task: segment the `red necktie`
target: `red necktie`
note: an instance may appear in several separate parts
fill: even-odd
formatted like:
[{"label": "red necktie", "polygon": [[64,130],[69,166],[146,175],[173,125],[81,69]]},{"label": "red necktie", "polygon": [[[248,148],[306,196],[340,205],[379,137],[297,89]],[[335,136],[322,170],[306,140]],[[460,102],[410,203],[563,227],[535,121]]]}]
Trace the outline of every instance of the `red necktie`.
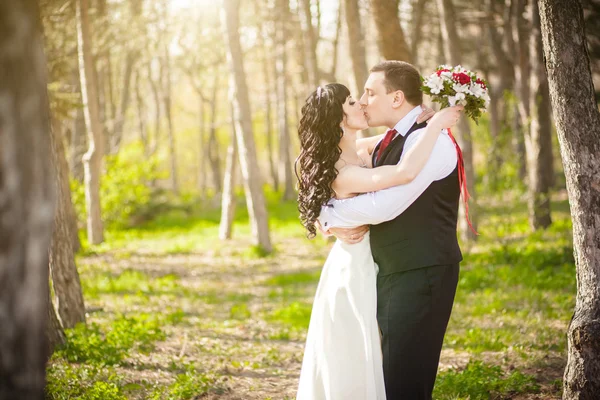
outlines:
[{"label": "red necktie", "polygon": [[458,163],[458,173],[459,187],[462,194],[465,207],[465,212],[467,221],[470,228],[475,234],[475,235],[479,235],[472,225],[469,216],[469,212],[468,201],[470,197],[467,187],[466,175],[464,165],[464,161],[462,151],[458,143],[452,134],[450,129],[447,128],[448,134],[455,146],[457,151]]},{"label": "red necktie", "polygon": [[377,163],[381,157],[382,154],[391,142],[397,133],[398,132],[394,129],[389,129],[386,133],[386,134],[380,145],[376,159]]}]

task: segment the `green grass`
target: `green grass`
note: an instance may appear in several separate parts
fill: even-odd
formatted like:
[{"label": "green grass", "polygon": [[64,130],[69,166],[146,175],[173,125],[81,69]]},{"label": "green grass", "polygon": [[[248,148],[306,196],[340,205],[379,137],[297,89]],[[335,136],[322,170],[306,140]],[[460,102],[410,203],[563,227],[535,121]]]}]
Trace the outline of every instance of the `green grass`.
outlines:
[{"label": "green grass", "polygon": [[434,398],[440,400],[453,400],[457,399],[484,400],[506,398],[511,398],[511,396],[520,393],[535,393],[539,392],[539,387],[532,376],[526,375],[518,371],[506,372],[499,366],[490,365],[480,362],[470,362],[462,371],[452,370],[441,373],[436,380],[436,385],[434,393]]},{"label": "green grass", "polygon": [[[97,246],[85,245],[77,260],[89,315],[87,325],[67,331],[67,345],[56,351],[48,368],[48,399],[181,399],[225,395],[230,391],[243,399],[246,392],[261,393],[262,398],[294,398],[311,307],[322,266],[331,244],[320,238],[308,241],[298,219],[295,202],[280,202],[277,194],[268,193],[271,235],[276,251],[269,255],[251,242],[247,211],[238,206],[232,241],[218,241],[219,210],[192,208],[170,210],[135,228],[107,230],[105,243]],[[531,233],[527,223],[527,209],[521,201],[486,199],[481,213],[479,241],[465,252],[454,309],[445,340],[434,399],[525,399],[527,395],[559,399],[566,349],[566,330],[575,302],[576,284],[568,203],[553,202],[553,225],[543,232]]]}]

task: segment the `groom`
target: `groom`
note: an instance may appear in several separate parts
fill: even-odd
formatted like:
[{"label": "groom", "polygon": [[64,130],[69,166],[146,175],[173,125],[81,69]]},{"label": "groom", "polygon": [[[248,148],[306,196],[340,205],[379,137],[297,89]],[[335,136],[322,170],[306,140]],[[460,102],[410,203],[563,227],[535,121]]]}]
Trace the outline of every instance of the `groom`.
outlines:
[{"label": "groom", "polygon": [[[456,234],[459,199],[459,186],[456,148],[448,135],[441,134],[425,167],[411,183],[343,200],[332,200],[322,210],[319,221],[323,229],[328,230],[344,242],[353,243],[360,241],[369,228],[373,257],[379,268],[377,280],[377,320],[382,333],[382,343],[385,383],[388,400],[406,400],[431,399],[444,336],[452,309],[462,257]],[[398,61],[385,61],[372,68],[360,101],[370,126],[386,126],[390,128],[373,153],[373,167],[398,164],[402,156],[424,132],[425,123],[419,124],[415,121],[421,112],[422,96],[420,74],[411,64]]]}]

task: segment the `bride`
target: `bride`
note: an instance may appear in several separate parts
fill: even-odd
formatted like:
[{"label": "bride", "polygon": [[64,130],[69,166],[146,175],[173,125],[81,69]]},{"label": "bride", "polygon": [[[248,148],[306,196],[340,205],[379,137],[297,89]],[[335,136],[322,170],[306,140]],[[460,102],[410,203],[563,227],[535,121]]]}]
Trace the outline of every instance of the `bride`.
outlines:
[{"label": "bride", "polygon": [[[376,281],[377,267],[372,258],[368,234],[360,243],[352,244],[336,241],[323,267],[313,305],[296,400],[382,400],[386,399],[379,331],[376,318]],[[398,165],[372,168],[371,154],[383,135],[357,140],[358,131],[368,128],[367,120],[361,107],[344,85],[333,83],[319,88],[306,99],[299,126],[301,152],[295,164],[299,183],[298,201],[301,221],[307,230],[309,239],[316,236],[315,225],[323,204],[333,197],[340,199],[411,182],[425,165],[442,130],[453,126],[458,120],[462,107],[449,107],[435,114],[415,146],[408,150]],[[426,111],[421,117],[430,116]]]}]

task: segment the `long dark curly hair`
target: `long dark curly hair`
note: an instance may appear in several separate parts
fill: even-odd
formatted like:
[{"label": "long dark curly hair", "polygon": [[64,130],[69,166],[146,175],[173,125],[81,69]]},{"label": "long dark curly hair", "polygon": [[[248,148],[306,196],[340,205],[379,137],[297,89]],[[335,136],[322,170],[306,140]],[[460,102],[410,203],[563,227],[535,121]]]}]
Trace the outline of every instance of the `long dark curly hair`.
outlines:
[{"label": "long dark curly hair", "polygon": [[334,194],[331,186],[338,173],[335,165],[341,154],[340,142],[343,135],[340,125],[344,117],[343,105],[350,95],[349,89],[341,84],[333,83],[319,88],[308,97],[303,107],[298,129],[301,151],[295,162],[295,172],[298,179],[298,204],[301,222],[308,231],[307,238],[313,238],[317,235],[314,224],[320,214],[321,208]]}]

